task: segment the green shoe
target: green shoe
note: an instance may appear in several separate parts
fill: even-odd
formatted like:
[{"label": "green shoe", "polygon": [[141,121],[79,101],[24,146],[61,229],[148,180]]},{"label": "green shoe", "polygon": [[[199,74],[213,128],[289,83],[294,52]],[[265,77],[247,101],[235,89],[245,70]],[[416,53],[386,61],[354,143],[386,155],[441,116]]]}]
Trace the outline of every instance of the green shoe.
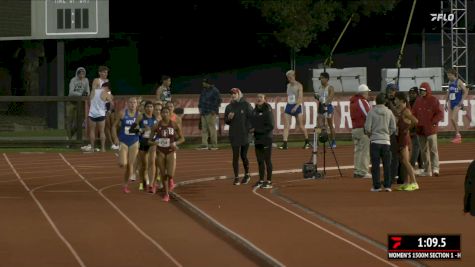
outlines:
[{"label": "green shoe", "polygon": [[407,191],[414,191],[419,189],[419,187],[417,183],[412,183],[404,190]]},{"label": "green shoe", "polygon": [[407,189],[410,185],[411,184],[403,184],[397,188],[397,190],[402,191],[406,191]]},{"label": "green shoe", "polygon": [[143,191],[144,189],[144,187],[142,181],[139,185],[139,191]]}]

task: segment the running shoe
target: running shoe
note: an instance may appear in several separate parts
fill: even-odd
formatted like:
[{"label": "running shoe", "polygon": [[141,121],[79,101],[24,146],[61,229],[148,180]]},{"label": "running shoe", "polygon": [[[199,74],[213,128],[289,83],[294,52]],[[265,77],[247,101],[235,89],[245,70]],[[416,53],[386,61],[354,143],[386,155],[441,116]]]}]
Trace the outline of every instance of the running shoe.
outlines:
[{"label": "running shoe", "polygon": [[412,183],[410,184],[406,187],[405,191],[414,191],[419,189],[419,187],[417,183]]},{"label": "running shoe", "polygon": [[208,150],[208,146],[206,145],[201,145],[197,148],[195,149],[199,150]]},{"label": "running shoe", "polygon": [[136,175],[134,172],[129,179],[131,181],[136,181]]},{"label": "running shoe", "polygon": [[162,199],[163,199],[164,202],[169,202],[170,198],[168,194],[165,194]]},{"label": "running shoe", "polygon": [[126,184],[124,187],[123,185],[123,192],[127,194],[131,192]]},{"label": "running shoe", "polygon": [[409,184],[403,184],[397,188],[397,190],[402,191],[406,191],[406,189],[411,185]]},{"label": "running shoe", "polygon": [[287,143],[283,143],[280,147],[279,145],[279,149],[283,150],[287,150],[288,148]]},{"label": "running shoe", "polygon": [[330,148],[336,148],[336,141],[334,140],[333,139],[329,145]]},{"label": "running shoe", "polygon": [[90,146],[87,146],[83,149],[81,150],[84,152],[93,152],[96,150]]},{"label": "running shoe", "polygon": [[264,180],[257,180],[259,181],[255,183],[257,184],[254,185],[255,188],[259,188],[264,184]]},{"label": "running shoe", "polygon": [[236,185],[240,185],[240,181],[239,177],[235,177],[237,178],[234,178],[234,180],[233,184]]},{"label": "running shoe", "polygon": [[250,180],[250,178],[251,178],[249,174],[245,174],[241,182],[241,184],[248,184]]},{"label": "running shoe", "polygon": [[312,147],[312,146],[309,142],[305,142],[303,147],[301,148],[306,149],[308,149]]},{"label": "running shoe", "polygon": [[451,143],[458,144],[462,143],[462,139],[460,134],[456,134],[455,137],[450,141],[453,142]]},{"label": "running shoe", "polygon": [[384,191],[387,192],[392,192],[392,189],[390,188],[384,188]]},{"label": "running shoe", "polygon": [[369,190],[372,192],[380,192],[383,190],[380,188],[375,188],[373,187]]},{"label": "running shoe", "polygon": [[261,187],[261,188],[265,189],[269,189],[273,188],[272,182],[267,180]]},{"label": "running shoe", "polygon": [[424,177],[428,176],[432,176],[432,174],[433,173],[424,171],[422,172],[417,176],[423,176]]},{"label": "running shoe", "polygon": [[111,146],[111,150],[119,150],[119,145],[112,144]]},{"label": "running shoe", "polygon": [[172,192],[176,186],[176,185],[173,179],[171,179],[173,178],[169,179],[168,184],[170,193],[171,192]]},{"label": "running shoe", "polygon": [[159,189],[159,190],[163,189],[163,184],[161,180],[159,180],[156,184],[157,189]]},{"label": "running shoe", "polygon": [[141,183],[139,185],[139,191],[144,191],[144,185],[145,184]]}]

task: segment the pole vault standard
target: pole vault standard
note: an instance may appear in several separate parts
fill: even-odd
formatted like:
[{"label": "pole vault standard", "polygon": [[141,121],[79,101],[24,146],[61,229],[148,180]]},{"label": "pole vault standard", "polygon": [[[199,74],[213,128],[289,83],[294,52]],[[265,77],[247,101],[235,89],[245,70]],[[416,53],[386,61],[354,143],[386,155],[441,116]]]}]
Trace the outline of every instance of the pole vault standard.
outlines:
[{"label": "pole vault standard", "polygon": [[396,86],[399,88],[400,73],[401,63],[402,58],[404,54],[404,51],[407,38],[409,30],[412,20],[417,0],[414,0],[413,3],[410,14],[408,22],[406,26],[405,34],[402,42],[401,47],[396,64],[398,70],[397,71]]}]

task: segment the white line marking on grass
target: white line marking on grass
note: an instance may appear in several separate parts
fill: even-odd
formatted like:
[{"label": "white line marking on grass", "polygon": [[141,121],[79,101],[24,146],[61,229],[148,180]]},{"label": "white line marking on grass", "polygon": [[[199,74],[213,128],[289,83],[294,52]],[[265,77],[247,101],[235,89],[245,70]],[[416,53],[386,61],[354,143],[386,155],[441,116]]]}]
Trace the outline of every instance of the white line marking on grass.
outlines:
[{"label": "white line marking on grass", "polygon": [[397,267],[399,265],[396,265],[388,261],[369,251],[349,240],[333,232],[318,224],[313,222],[298,214],[278,204],[266,197],[256,192],[258,188],[254,188],[253,191],[254,194],[265,200],[271,204],[300,219],[306,222],[335,237],[360,250],[369,255],[384,263],[385,263],[391,266]]},{"label": "white line marking on grass", "polygon": [[122,185],[120,184],[116,184],[108,186],[98,189],[87,180],[60,152],[59,155],[63,160],[78,176],[82,180],[92,188],[107,202],[136,230],[145,238],[148,240],[166,256],[178,267],[182,267],[182,265],[167,251],[155,240],[146,233],[136,224],[118,207],[108,198],[101,192],[115,186]]},{"label": "white line marking on grass", "polygon": [[10,161],[5,153],[3,153],[3,155],[8,164],[20,182],[25,188],[37,205],[51,226],[55,232],[58,236],[68,248],[80,266],[84,267],[86,266],[76,251],[66,238],[63,235],[59,230],[56,225],[50,217],[48,213],[46,211],[43,206],[34,194],[34,189],[32,192],[30,189],[25,183]]}]

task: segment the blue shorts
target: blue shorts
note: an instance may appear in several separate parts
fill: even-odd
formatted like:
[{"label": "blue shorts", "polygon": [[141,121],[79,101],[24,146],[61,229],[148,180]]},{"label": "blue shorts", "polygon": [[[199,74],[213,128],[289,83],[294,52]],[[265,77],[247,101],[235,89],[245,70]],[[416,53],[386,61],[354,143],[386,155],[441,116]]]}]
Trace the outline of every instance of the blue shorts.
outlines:
[{"label": "blue shorts", "polygon": [[302,109],[301,105],[298,107],[295,113],[292,113],[292,109],[298,104],[287,104],[285,108],[285,113],[293,116],[297,116],[302,113]]},{"label": "blue shorts", "polygon": [[324,106],[323,104],[319,104],[318,108],[318,112],[319,114],[323,114],[327,113],[329,115],[333,113],[334,111],[334,109],[332,105],[331,104],[327,105],[326,104],[326,109],[325,111]]},{"label": "blue shorts", "polygon": [[461,103],[461,100],[458,101],[456,100],[452,101],[450,101],[450,109],[452,110]]}]

